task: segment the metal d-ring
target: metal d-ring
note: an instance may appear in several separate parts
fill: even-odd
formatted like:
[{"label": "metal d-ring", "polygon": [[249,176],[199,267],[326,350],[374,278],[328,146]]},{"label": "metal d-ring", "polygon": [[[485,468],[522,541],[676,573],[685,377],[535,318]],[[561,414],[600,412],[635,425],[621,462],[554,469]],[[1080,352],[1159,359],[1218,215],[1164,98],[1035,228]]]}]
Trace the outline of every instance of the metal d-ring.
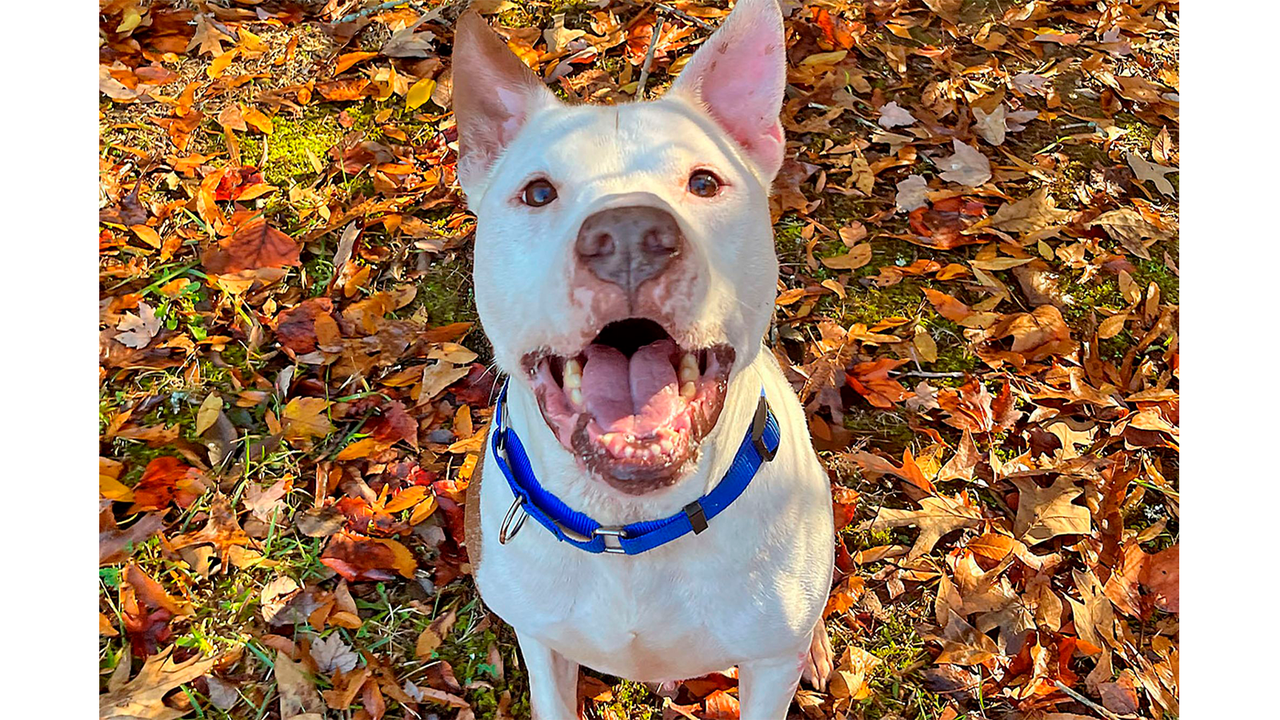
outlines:
[{"label": "metal d-ring", "polygon": [[[511,539],[520,531],[528,517],[528,513],[522,510],[522,506],[525,501],[524,497],[517,495],[506,514],[500,527],[499,538],[500,544],[505,544]],[[514,527],[512,527],[513,520],[515,520],[517,511],[521,513],[519,519],[515,521]]]}]

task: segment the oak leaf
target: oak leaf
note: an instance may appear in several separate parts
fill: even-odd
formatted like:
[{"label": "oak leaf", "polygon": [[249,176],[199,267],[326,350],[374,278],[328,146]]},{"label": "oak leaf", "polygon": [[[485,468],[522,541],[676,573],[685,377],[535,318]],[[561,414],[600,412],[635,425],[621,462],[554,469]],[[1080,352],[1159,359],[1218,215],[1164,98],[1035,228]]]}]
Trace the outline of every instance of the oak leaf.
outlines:
[{"label": "oak leaf", "polygon": [[907,558],[913,559],[931,551],[943,535],[964,528],[975,528],[982,524],[981,512],[970,503],[962,493],[953,498],[942,495],[930,496],[920,500],[921,509],[915,510],[881,508],[874,519],[864,524],[865,528],[872,530],[895,527],[913,526],[918,528],[920,533]]},{"label": "oak leaf", "polygon": [[117,719],[174,720],[187,715],[187,711],[171,709],[163,703],[164,696],[178,686],[189,683],[209,672],[217,662],[217,658],[201,659],[196,657],[181,663],[173,662],[172,655],[174,649],[171,645],[163,651],[149,658],[134,679],[118,689],[100,696],[100,719],[105,720]]},{"label": "oak leaf", "polygon": [[1030,477],[1015,477],[1010,479],[1019,490],[1018,511],[1014,526],[1014,533],[1029,545],[1035,545],[1060,535],[1069,534],[1089,534],[1091,530],[1091,516],[1088,507],[1073,504],[1072,501],[1084,492],[1070,477],[1062,475],[1048,488],[1042,488]]},{"label": "oak leaf", "polygon": [[1018,201],[1002,205],[992,218],[991,227],[1009,232],[1026,233],[1037,231],[1065,222],[1070,211],[1057,209],[1054,200],[1045,188],[1040,188],[1031,195]]},{"label": "oak leaf", "polygon": [[991,170],[990,161],[980,152],[972,146],[953,138],[954,154],[948,158],[940,159],[937,164],[944,171],[939,175],[944,181],[955,182],[972,187],[977,187],[991,179]]}]

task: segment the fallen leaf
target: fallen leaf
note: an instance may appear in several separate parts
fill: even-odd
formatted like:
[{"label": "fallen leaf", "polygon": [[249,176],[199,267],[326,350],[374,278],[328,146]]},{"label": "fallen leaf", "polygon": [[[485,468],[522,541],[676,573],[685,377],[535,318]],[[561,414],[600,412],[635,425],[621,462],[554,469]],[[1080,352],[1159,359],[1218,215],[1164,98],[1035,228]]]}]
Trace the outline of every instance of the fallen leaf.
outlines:
[{"label": "fallen leaf", "polygon": [[928,182],[920,175],[913,174],[896,184],[896,190],[895,203],[898,210],[902,212],[910,212],[927,204]]},{"label": "fallen leaf", "polygon": [[207,250],[202,257],[202,263],[207,271],[220,275],[265,268],[282,268],[300,265],[300,246],[290,237],[272,227],[264,220],[258,219],[242,225],[229,237]]},{"label": "fallen leaf", "polygon": [[320,672],[331,674],[338,672],[349,672],[355,667],[359,659],[359,655],[353,651],[342,639],[338,632],[333,632],[324,638],[315,640],[310,646],[310,654]]},{"label": "fallen leaf", "polygon": [[412,578],[418,566],[409,549],[395,540],[364,537],[346,531],[332,536],[320,559],[322,563],[333,569],[349,581],[366,580],[390,580],[394,576],[387,570],[393,570],[406,578]]},{"label": "fallen leaf", "polygon": [[877,122],[880,126],[889,129],[894,127],[910,125],[916,123],[916,118],[908,111],[900,106],[895,102],[891,101],[880,108],[880,116]]},{"label": "fallen leaf", "polygon": [[125,314],[116,327],[121,332],[115,336],[115,340],[131,348],[142,348],[147,346],[159,332],[162,326],[162,321],[156,317],[153,306],[141,301],[138,306],[138,315]]},{"label": "fallen leaf", "polygon": [[841,255],[821,258],[821,263],[828,268],[839,270],[853,270],[865,266],[870,262],[872,255],[872,249],[870,243],[859,243],[851,248],[848,253]]},{"label": "fallen leaf", "polygon": [[331,403],[323,398],[309,397],[299,397],[292,400],[286,405],[282,413],[282,420],[285,438],[305,440],[317,437],[326,437],[335,430],[327,415]]},{"label": "fallen leaf", "polygon": [[1050,487],[1042,488],[1030,477],[1015,477],[1010,479],[1019,490],[1018,510],[1013,533],[1029,545],[1035,545],[1063,534],[1089,534],[1092,527],[1089,509],[1081,505],[1071,503],[1084,492],[1069,477],[1064,475],[1058,477]]},{"label": "fallen leaf", "polygon": [[1173,186],[1165,176],[1170,173],[1178,172],[1178,168],[1162,166],[1145,160],[1135,153],[1127,153],[1126,160],[1140,182],[1151,181],[1160,192],[1171,197],[1175,195],[1175,190]]},{"label": "fallen leaf", "polygon": [[188,712],[173,709],[163,703],[164,696],[173,689],[191,682],[207,673],[218,661],[217,657],[205,659],[194,657],[184,662],[178,663],[171,658],[175,647],[171,646],[148,658],[137,676],[120,688],[100,695],[100,720],[120,719],[173,720],[186,716]]},{"label": "fallen leaf", "polygon": [[920,501],[921,509],[913,510],[881,508],[874,519],[864,524],[865,528],[873,530],[885,528],[911,526],[917,527],[920,532],[908,556],[913,559],[931,551],[943,535],[959,529],[977,527],[982,523],[980,511],[970,503],[962,493],[954,497],[940,495],[925,497]]},{"label": "fallen leaf", "polygon": [[938,167],[943,170],[939,177],[949,182],[955,182],[972,187],[980,186],[991,179],[991,169],[989,160],[975,148],[958,140],[953,140],[954,153],[951,157],[938,160]]},{"label": "fallen leaf", "polygon": [[[277,650],[274,662],[274,675],[276,682],[276,688],[280,695],[279,708],[281,720],[318,720],[324,716],[326,706],[318,693],[312,680],[308,678],[300,664],[296,663],[281,651]],[[309,716],[314,713],[315,719]]]}]

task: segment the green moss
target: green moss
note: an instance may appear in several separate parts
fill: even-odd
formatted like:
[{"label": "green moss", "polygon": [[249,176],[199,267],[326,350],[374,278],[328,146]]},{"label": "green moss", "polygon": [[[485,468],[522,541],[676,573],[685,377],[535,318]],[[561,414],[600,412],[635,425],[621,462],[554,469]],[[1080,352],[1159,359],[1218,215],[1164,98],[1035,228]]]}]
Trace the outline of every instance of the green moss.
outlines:
[{"label": "green moss", "polygon": [[477,318],[471,272],[470,258],[460,254],[448,258],[442,257],[436,259],[420,281],[414,302],[400,312],[413,311],[420,307],[426,310],[429,322],[434,326],[460,322],[474,322]]},{"label": "green moss", "polygon": [[911,443],[916,436],[904,416],[905,411],[893,410],[885,410],[869,407],[855,407],[845,413],[843,426],[859,438],[872,438],[876,447],[894,453],[899,453]]},{"label": "green moss", "polygon": [[940,716],[947,704],[944,698],[925,689],[913,669],[928,661],[930,655],[916,627],[928,613],[928,607],[918,600],[911,606],[901,600],[897,602],[885,603],[882,610],[873,616],[872,624],[865,636],[856,639],[857,645],[883,661],[869,675],[868,682],[873,692],[871,696],[857,703],[855,716],[870,719],[903,717],[932,720]]},{"label": "green moss", "polygon": [[919,313],[924,297],[919,285],[912,281],[905,281],[884,288],[866,287],[851,282],[846,289],[847,296],[844,302],[844,311],[842,315],[842,323],[862,323],[870,326],[886,318],[895,317],[914,317]]},{"label": "green moss", "polygon": [[[1134,279],[1144,290],[1151,282],[1155,282],[1160,289],[1161,303],[1178,304],[1180,279],[1164,263],[1160,258],[1150,260],[1138,260],[1135,265]],[[1152,257],[1162,254],[1159,251],[1160,245],[1152,246]],[[1177,253],[1175,247],[1171,254]]]},{"label": "green moss", "polygon": [[[499,623],[490,625],[482,630],[477,629],[483,613],[481,603],[474,587],[455,584],[442,591],[446,595],[438,605],[440,612],[452,602],[458,602],[458,616],[450,634],[435,651],[435,656],[448,662],[460,684],[467,688],[466,697],[479,720],[490,720],[497,716],[498,703],[503,690],[509,691],[512,701],[507,716],[524,717],[529,716],[527,679],[523,673],[522,664],[517,656],[514,632],[508,627]],[[497,668],[489,661],[489,647],[496,647],[501,655],[503,666],[502,680],[498,679]],[[430,620],[424,618],[419,633]]]},{"label": "green moss", "polygon": [[612,687],[613,700],[598,707],[599,716],[625,718],[629,720],[654,720],[662,717],[662,698],[648,690],[643,684],[632,681],[622,680]]},{"label": "green moss", "polygon": [[1124,142],[1143,148],[1150,148],[1152,142],[1159,133],[1159,129],[1141,120],[1129,112],[1121,112],[1116,114],[1113,120],[1117,126],[1126,131]]},{"label": "green moss", "polygon": [[328,163],[327,152],[351,130],[365,131],[367,139],[375,139],[380,135],[372,118],[380,108],[374,101],[368,100],[361,104],[344,106],[347,116],[354,121],[351,128],[344,128],[338,121],[339,112],[331,104],[323,103],[308,108],[302,115],[296,117],[281,112],[272,118],[273,130],[269,136],[243,135],[240,140],[241,157],[246,165],[254,165],[261,160],[264,141],[267,148],[267,160],[261,170],[267,183],[286,187],[316,174],[308,151],[323,164]]}]

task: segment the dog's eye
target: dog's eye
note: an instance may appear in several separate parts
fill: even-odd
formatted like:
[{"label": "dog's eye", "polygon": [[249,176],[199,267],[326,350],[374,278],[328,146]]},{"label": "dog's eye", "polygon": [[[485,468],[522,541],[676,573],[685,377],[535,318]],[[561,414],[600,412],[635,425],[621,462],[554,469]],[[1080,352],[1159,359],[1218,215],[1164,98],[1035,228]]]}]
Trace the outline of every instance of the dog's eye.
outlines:
[{"label": "dog's eye", "polygon": [[557,198],[557,193],[555,188],[548,180],[542,179],[537,179],[526,185],[521,194],[521,201],[525,204],[532,207],[539,207],[547,205]]},{"label": "dog's eye", "polygon": [[688,183],[688,190],[693,194],[697,196],[706,198],[715,196],[720,190],[721,182],[717,176],[708,170],[697,170],[691,174]]}]

